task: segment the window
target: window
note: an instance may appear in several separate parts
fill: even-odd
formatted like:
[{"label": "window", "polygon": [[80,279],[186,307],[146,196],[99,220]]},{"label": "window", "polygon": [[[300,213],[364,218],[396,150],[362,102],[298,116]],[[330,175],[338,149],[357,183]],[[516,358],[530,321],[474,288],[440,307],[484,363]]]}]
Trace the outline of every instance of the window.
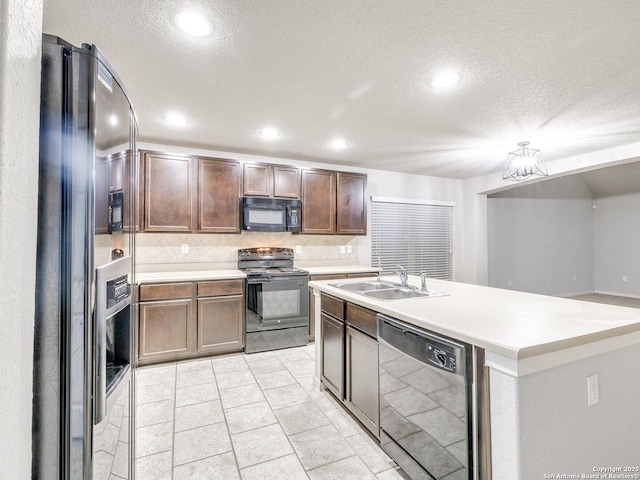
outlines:
[{"label": "window", "polygon": [[455,202],[429,202],[418,200],[398,199],[379,197],[372,197],[371,229],[372,265],[377,267],[379,263],[383,273],[390,273],[399,265],[406,267],[409,274],[418,275],[425,270],[428,277],[448,280],[452,280],[452,251],[453,209]]}]

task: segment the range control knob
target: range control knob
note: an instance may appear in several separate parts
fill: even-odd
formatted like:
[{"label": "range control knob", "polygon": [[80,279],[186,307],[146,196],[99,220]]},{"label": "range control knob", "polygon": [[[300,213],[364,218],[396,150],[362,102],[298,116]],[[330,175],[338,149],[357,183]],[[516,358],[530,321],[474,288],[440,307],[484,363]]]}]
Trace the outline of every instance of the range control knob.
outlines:
[{"label": "range control knob", "polygon": [[436,360],[438,364],[442,367],[445,367],[447,362],[447,357],[445,353],[443,352],[436,352],[435,355]]}]

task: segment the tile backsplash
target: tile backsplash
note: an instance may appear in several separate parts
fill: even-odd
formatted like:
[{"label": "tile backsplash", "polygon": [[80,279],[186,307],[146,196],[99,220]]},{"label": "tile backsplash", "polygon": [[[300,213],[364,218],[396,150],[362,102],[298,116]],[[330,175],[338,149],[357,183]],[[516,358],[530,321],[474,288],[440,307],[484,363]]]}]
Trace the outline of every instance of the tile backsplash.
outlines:
[{"label": "tile backsplash", "polygon": [[[357,263],[358,255],[359,237],[336,235],[293,235],[289,233],[244,232],[240,234],[165,234],[149,233],[136,235],[136,264],[143,265],[182,263],[237,263],[237,250],[242,248],[271,246],[293,248],[300,247],[300,252],[295,253],[296,262],[335,261],[339,262],[352,261]],[[188,245],[188,253],[181,252],[183,244]],[[346,253],[340,252],[343,246]],[[351,252],[347,253],[350,246]]]}]

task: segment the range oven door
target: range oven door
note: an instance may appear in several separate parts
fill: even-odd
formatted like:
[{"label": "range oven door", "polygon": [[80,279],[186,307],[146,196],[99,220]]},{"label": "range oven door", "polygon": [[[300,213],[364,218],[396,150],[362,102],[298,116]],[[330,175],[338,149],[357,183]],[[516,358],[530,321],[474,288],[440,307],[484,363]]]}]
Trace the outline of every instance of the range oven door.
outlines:
[{"label": "range oven door", "polygon": [[249,353],[293,346],[303,345],[308,342],[309,312],[308,277],[283,277],[275,277],[247,278],[245,351]]},{"label": "range oven door", "polygon": [[[273,277],[258,279],[247,279],[247,315],[252,317],[252,326],[259,330],[276,329],[308,325],[309,315],[308,278],[304,277]],[[250,331],[249,324],[249,318],[247,318],[247,331]]]}]

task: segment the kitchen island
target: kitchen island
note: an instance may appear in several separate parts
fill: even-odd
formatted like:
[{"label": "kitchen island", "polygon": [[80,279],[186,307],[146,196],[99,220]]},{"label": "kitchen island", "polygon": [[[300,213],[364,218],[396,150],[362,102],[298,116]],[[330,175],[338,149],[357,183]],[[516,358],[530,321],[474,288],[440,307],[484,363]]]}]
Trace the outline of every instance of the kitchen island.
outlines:
[{"label": "kitchen island", "polygon": [[[380,301],[335,287],[335,281],[311,282],[315,293],[324,293],[425,329],[451,337],[483,349],[485,353],[484,363],[489,374],[492,479],[522,479],[557,478],[561,475],[591,475],[599,473],[596,469],[607,467],[634,468],[640,466],[640,410],[638,406],[640,395],[640,310],[437,280],[428,280],[429,289],[445,292],[448,296],[392,301]],[[598,403],[588,407],[587,377],[598,377]],[[316,376],[320,378],[321,351],[316,347]],[[409,283],[417,287],[421,283],[419,277],[409,277]],[[397,277],[388,277],[384,280],[397,281]]]}]

